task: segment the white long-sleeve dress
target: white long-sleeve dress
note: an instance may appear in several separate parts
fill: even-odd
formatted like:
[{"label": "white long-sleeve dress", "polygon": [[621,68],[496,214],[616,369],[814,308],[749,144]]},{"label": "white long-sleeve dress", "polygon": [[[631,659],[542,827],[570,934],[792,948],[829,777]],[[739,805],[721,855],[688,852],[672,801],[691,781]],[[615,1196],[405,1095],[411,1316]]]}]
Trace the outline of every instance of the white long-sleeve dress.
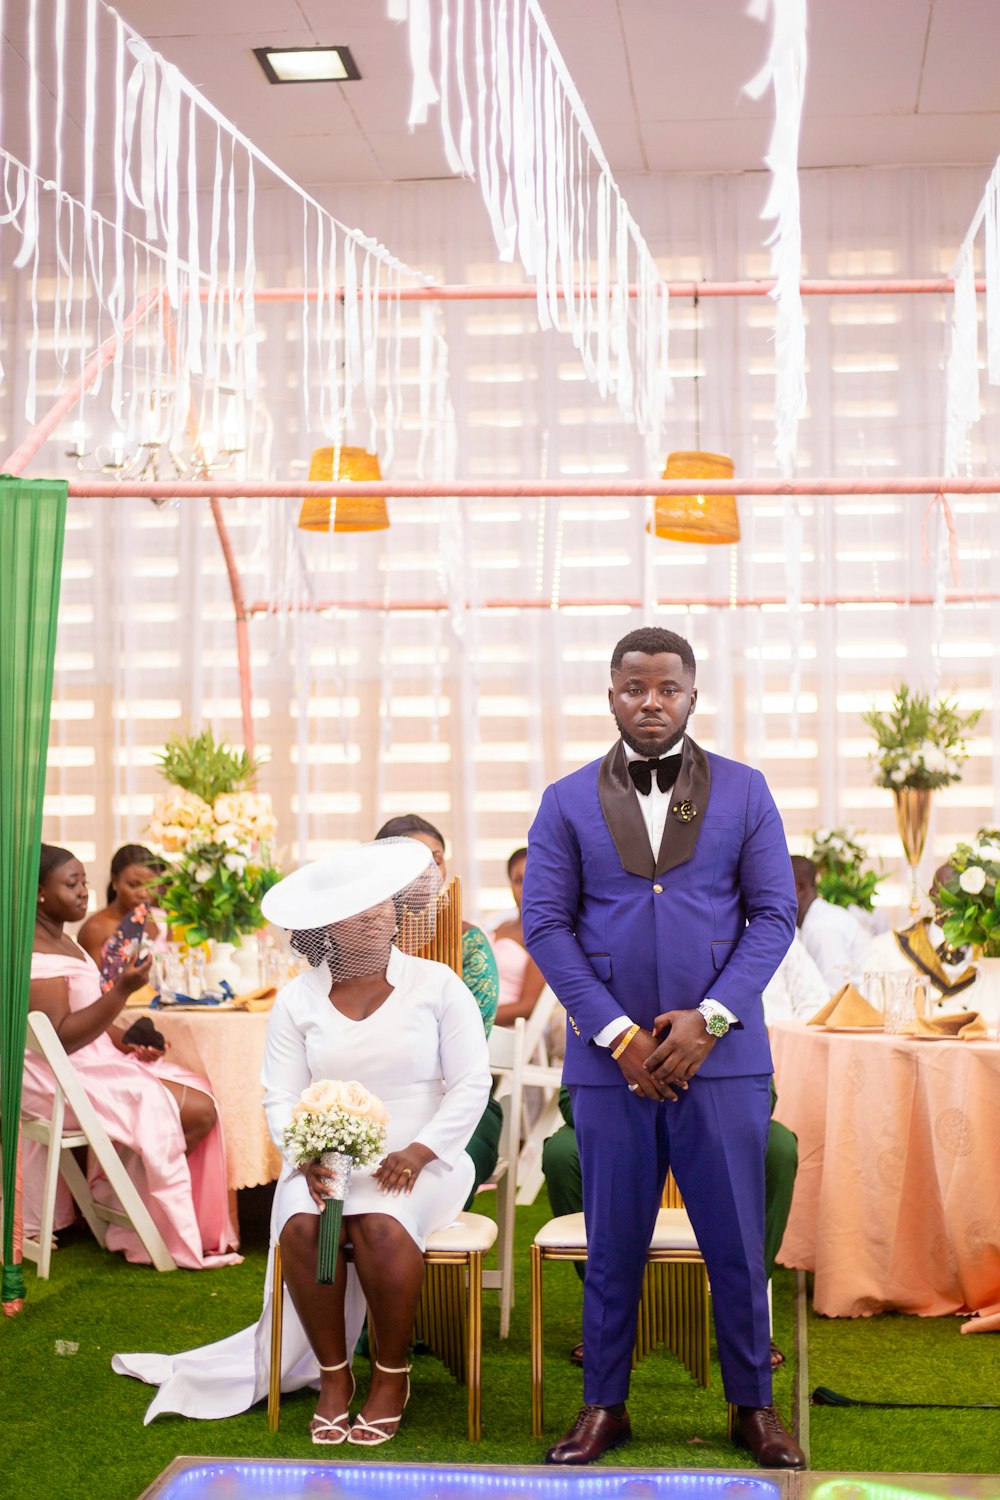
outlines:
[{"label": "white long-sleeve dress", "polygon": [[[399,1150],[418,1140],[437,1155],[420,1173],[410,1194],[388,1195],[380,1192],[368,1169],[352,1173],[344,1214],[381,1213],[399,1220],[422,1250],[428,1234],[454,1220],[473,1184],[473,1164],[464,1150],[486,1105],[491,1083],[485,1034],[476,1000],[459,978],[445,965],[404,955],[393,948],[386,974],[393,991],[376,1011],[360,1022],[348,1018],[331,1004],[326,967],[303,974],[280,992],[269,1020],[262,1079],[269,1131],[281,1150],[285,1126],[304,1088],[317,1079],[357,1079],[381,1098],[389,1114],[388,1150]],[[162,1411],[194,1417],[218,1418],[237,1414],[267,1394],[274,1244],[288,1219],[298,1213],[318,1213],[303,1176],[287,1159],[275,1191],[262,1313],[258,1323],[222,1341],[177,1355],[116,1354],[112,1368],[161,1387],[146,1413],[147,1423]],[[283,1310],[282,1391],[319,1382],[318,1364],[286,1291]],[[353,1350],[364,1319],[364,1302],[352,1267],[347,1292],[347,1348]]]}]

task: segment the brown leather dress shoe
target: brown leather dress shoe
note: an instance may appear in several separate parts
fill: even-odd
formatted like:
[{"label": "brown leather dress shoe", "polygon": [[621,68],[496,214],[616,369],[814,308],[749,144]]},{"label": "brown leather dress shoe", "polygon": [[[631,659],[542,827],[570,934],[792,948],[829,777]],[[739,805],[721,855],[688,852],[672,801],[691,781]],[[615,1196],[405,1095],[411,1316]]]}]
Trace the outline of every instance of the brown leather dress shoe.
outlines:
[{"label": "brown leather dress shoe", "polygon": [[627,1411],[621,1418],[613,1416],[607,1408],[599,1405],[584,1405],[572,1427],[545,1455],[546,1464],[582,1465],[592,1462],[605,1452],[630,1440],[632,1435],[631,1426]]},{"label": "brown leather dress shoe", "polygon": [[737,1410],[733,1441],[745,1444],[761,1467],[799,1470],[807,1468],[804,1453],[785,1428],[775,1406],[756,1408],[740,1406]]}]

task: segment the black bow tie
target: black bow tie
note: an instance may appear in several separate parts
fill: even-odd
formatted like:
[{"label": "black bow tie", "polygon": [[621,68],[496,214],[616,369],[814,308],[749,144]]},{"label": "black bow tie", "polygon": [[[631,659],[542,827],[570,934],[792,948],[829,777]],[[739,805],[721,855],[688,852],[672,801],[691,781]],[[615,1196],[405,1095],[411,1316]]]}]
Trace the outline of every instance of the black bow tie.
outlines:
[{"label": "black bow tie", "polygon": [[658,788],[662,792],[669,791],[675,783],[679,772],[682,757],[678,754],[656,759],[634,759],[627,762],[628,772],[639,794],[645,796],[650,794],[652,786],[652,777],[655,769]]}]

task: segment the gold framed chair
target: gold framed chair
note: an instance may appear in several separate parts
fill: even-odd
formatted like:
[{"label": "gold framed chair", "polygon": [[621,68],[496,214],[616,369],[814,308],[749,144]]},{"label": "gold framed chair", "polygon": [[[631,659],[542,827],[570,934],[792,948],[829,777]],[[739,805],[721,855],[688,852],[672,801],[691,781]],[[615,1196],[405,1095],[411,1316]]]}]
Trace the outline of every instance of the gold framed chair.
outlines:
[{"label": "gold framed chair", "polygon": [[[633,1367],[659,1345],[667,1345],[700,1386],[710,1385],[709,1329],[709,1291],[707,1273],[694,1233],[672,1177],[668,1177],[646,1261],[633,1356]],[[548,1261],[587,1261],[587,1244],[583,1212],[554,1218],[540,1228],[531,1247],[530,1334],[531,1370],[531,1435],[541,1438],[544,1418],[544,1364],[543,1271]]]},{"label": "gold framed chair", "polygon": [[[481,1374],[483,1259],[497,1239],[497,1224],[486,1216],[462,1212],[454,1223],[429,1235],[424,1256],[426,1272],[413,1330],[441,1360],[457,1380],[467,1386],[467,1434],[469,1441],[479,1441],[482,1434]],[[456,876],[442,892],[433,934],[419,955],[445,963],[461,976],[462,966],[461,884]],[[268,1429],[275,1433],[279,1428],[283,1284],[280,1247],[275,1245],[268,1403]]]}]

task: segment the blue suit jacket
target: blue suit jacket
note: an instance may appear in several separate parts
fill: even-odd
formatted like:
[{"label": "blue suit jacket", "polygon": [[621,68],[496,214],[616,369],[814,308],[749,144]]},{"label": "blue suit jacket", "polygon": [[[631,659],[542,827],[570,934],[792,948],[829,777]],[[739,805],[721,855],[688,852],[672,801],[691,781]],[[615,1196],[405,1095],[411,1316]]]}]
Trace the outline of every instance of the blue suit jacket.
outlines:
[{"label": "blue suit jacket", "polygon": [[523,930],[527,948],[569,1014],[564,1074],[567,1083],[619,1083],[623,1075],[607,1049],[593,1044],[595,1034],[622,1012],[649,1030],[660,1012],[694,1007],[711,995],[742,1021],[715,1045],[699,1072],[703,1077],[763,1074],[773,1070],[760,995],[793,940],[796,916],[794,885],[782,823],[763,776],[755,769],[707,752],[687,738],[659,852],[654,858],[619,740],[607,755],[548,787],[531,828],[522,902]]}]

